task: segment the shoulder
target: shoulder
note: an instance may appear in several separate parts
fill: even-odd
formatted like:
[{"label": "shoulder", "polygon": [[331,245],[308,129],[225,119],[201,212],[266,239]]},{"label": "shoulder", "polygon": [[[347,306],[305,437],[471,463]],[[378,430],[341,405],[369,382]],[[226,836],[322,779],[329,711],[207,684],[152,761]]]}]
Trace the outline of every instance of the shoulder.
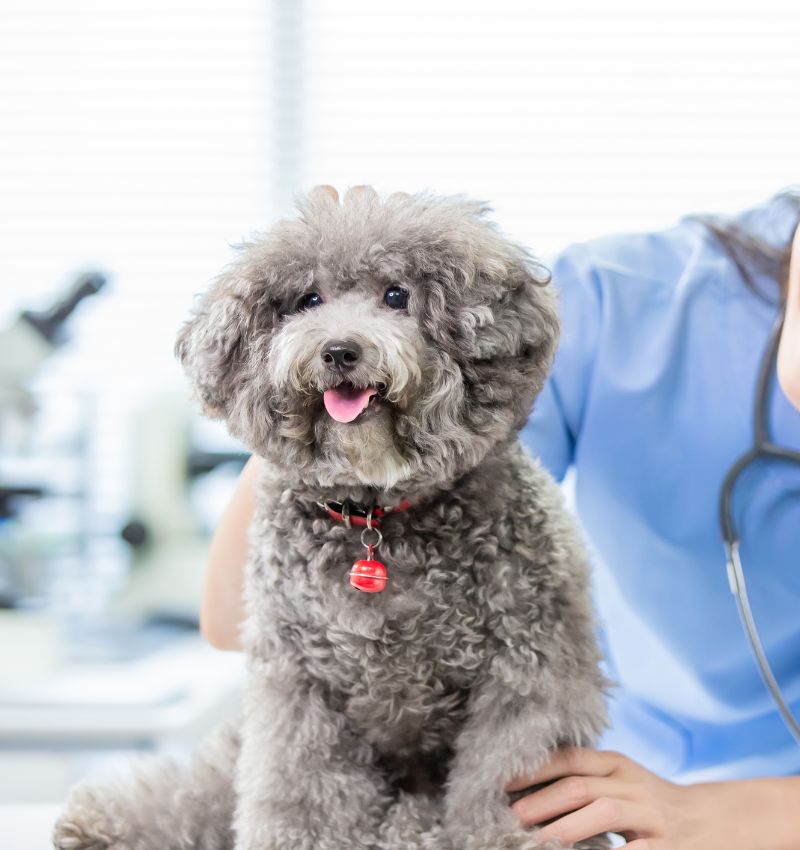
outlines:
[{"label": "shoulder", "polygon": [[[686,385],[677,372],[686,362],[715,362],[732,368],[747,354],[747,346],[730,345],[732,339],[759,332],[771,323],[771,308],[747,287],[735,262],[703,220],[690,217],[662,230],[617,234],[570,245],[551,260],[552,280],[559,299],[561,336],[551,375],[538,399],[523,434],[524,441],[559,479],[573,463],[592,399],[609,399],[612,388],[649,386],[656,392],[678,391]],[[734,221],[758,238],[777,245],[797,219],[792,200],[781,196],[740,215]]]},{"label": "shoulder", "polygon": [[[669,229],[647,233],[630,233],[604,237],[572,245],[559,254],[552,266],[552,280],[558,296],[561,334],[549,389],[554,408],[558,410],[573,441],[579,434],[586,404],[597,376],[599,359],[609,345],[622,352],[636,346],[641,338],[663,339],[663,326],[683,314],[682,303],[693,300],[692,293],[701,290],[706,293],[712,290],[714,253],[709,245],[710,237],[699,222],[685,221]],[[548,399],[546,395],[539,403],[540,420],[547,412]],[[540,441],[536,441],[537,453],[541,451]],[[624,358],[620,368],[629,367]]]},{"label": "shoulder", "polygon": [[652,294],[681,285],[717,283],[720,291],[726,288],[728,293],[741,291],[740,274],[731,257],[704,221],[723,221],[769,246],[782,249],[791,237],[796,226],[800,193],[786,192],[734,216],[687,216],[670,227],[649,232],[631,232],[602,237],[568,246],[552,261],[553,281],[557,289],[564,294],[590,284],[599,296],[604,289],[620,286],[635,287],[638,283],[645,294]]},{"label": "shoulder", "polygon": [[716,253],[710,243],[711,237],[699,221],[685,220],[671,228],[659,231],[626,233],[602,237],[569,246],[556,257],[552,266],[553,282],[563,300],[578,292],[599,302],[610,289],[622,286],[641,291],[643,295],[656,293],[671,286],[684,277],[688,266],[702,260],[706,264]]}]

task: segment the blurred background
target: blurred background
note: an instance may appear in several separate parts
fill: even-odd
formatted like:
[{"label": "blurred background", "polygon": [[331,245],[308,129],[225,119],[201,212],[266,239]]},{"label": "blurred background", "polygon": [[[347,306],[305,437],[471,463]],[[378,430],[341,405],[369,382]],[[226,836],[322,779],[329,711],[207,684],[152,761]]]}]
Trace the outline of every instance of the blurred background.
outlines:
[{"label": "blurred background", "polygon": [[117,769],[131,753],[164,750],[180,755],[236,703],[243,660],[205,647],[197,632],[197,612],[208,539],[246,456],[221,428],[197,418],[171,351],[176,331],[196,295],[232,256],[232,246],[291,209],[294,195],[317,183],[376,185],[377,189],[469,194],[491,201],[503,229],[547,259],[568,243],[606,233],[659,228],[690,212],[737,212],[800,180],[800,9],[793,3],[736,4],[609,2],[522,3],[518,2],[315,0],[0,0],[0,807],[49,830],[36,804],[57,804],[72,781]]}]

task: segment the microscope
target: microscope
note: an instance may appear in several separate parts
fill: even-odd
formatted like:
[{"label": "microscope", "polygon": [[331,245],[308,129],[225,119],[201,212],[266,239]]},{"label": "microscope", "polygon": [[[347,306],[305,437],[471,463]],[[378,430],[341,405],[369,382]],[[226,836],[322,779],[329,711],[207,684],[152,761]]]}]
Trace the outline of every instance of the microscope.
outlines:
[{"label": "microscope", "polygon": [[[67,340],[66,326],[80,303],[104,289],[107,277],[94,270],[78,275],[66,292],[48,308],[40,311],[24,310],[0,334],[0,459],[17,456],[29,446],[37,408],[31,385],[41,368]],[[10,471],[13,467],[3,464],[0,468],[0,541],[8,540],[14,520],[24,500],[42,498],[47,490],[38,482],[24,480],[24,473]],[[9,552],[13,546],[0,548],[0,607],[13,607],[21,593]]]}]

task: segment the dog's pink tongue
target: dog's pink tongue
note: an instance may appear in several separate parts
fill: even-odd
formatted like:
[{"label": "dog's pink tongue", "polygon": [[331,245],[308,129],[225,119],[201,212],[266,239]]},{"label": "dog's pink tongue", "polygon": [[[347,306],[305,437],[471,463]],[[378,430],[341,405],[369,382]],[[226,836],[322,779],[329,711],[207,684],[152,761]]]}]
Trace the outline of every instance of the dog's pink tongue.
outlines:
[{"label": "dog's pink tongue", "polygon": [[367,406],[372,396],[377,393],[376,388],[357,389],[348,385],[344,384],[334,388],[326,390],[323,395],[324,404],[327,411],[332,418],[338,422],[345,423],[352,422]]}]

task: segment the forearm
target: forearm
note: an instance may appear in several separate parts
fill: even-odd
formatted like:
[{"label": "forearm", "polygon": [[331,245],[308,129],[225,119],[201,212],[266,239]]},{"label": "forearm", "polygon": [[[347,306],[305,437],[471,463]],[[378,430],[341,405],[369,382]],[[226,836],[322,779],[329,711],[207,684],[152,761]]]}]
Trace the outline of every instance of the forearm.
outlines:
[{"label": "forearm", "polygon": [[230,559],[227,569],[217,568],[225,564],[226,558],[215,558],[211,556],[204,584],[200,615],[200,627],[202,635],[216,649],[237,651],[242,649],[239,630],[243,617],[243,607],[241,598],[242,586],[242,571],[236,562]]},{"label": "forearm", "polygon": [[246,464],[229,505],[218,524],[211,542],[204,586],[200,617],[201,631],[206,640],[218,649],[237,650],[241,649],[239,630],[243,617],[242,595],[244,570],[248,555],[248,533],[255,506],[255,481],[262,461],[254,456]]},{"label": "forearm", "polygon": [[729,850],[796,850],[800,845],[800,776],[776,778],[764,778],[695,785],[686,787],[687,798],[691,801],[689,809],[695,819],[694,828],[698,834],[707,833],[709,837],[709,847],[715,847],[711,835],[719,832],[720,818],[734,822],[737,843],[729,846]]}]

